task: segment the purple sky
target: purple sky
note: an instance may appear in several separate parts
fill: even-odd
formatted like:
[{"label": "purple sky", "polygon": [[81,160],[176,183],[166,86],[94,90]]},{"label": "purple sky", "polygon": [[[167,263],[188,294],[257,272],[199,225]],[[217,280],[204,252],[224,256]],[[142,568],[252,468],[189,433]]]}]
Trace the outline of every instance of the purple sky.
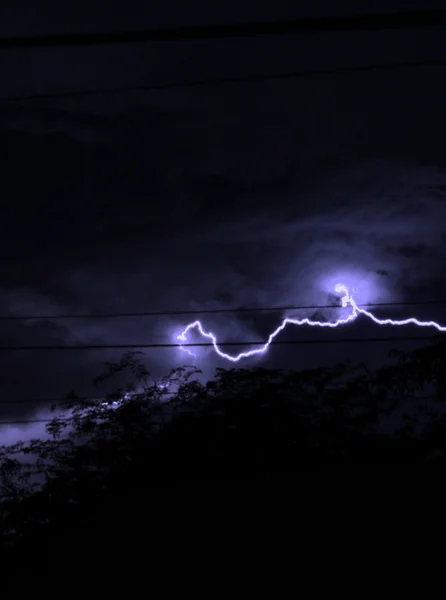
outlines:
[{"label": "purple sky", "polygon": [[[59,101],[0,105],[0,136],[3,212],[0,224],[0,314],[12,314],[163,310],[327,303],[327,285],[338,277],[348,277],[358,286],[358,301],[398,301],[446,298],[443,269],[446,252],[446,167],[443,69],[427,68],[346,76]],[[0,52],[3,96],[59,90],[135,85],[212,77],[338,67],[361,64],[446,58],[443,28],[428,30],[372,32],[275,39],[153,44],[114,48]],[[106,2],[77,2],[73,12],[58,2],[15,2],[13,11],[0,7],[0,35],[24,34],[223,22],[331,14],[333,3],[313,2],[305,13],[280,2],[247,2],[186,3],[180,2],[141,3],[141,10],[112,12]],[[62,395],[72,388],[85,392],[104,360],[119,356],[119,352],[64,352],[52,353],[2,353],[3,397],[8,400]],[[0,343],[30,345],[168,342],[185,321],[177,317],[167,319],[1,322]],[[352,355],[374,359],[386,350],[382,345],[276,347],[263,364],[301,367]],[[252,339],[266,334],[277,326],[281,315],[203,318],[225,339]],[[420,7],[419,2],[336,3],[336,14]],[[156,374],[179,362],[178,351],[162,350],[147,353]],[[28,417],[35,405],[0,405],[2,419]],[[380,335],[374,326],[360,322],[339,336]],[[417,317],[446,320],[446,308],[417,307]],[[310,331],[293,331],[287,337],[309,338]],[[208,374],[218,363],[208,357],[203,364]],[[408,309],[392,310],[393,317],[409,317]],[[382,268],[390,274],[384,278],[375,273]]]}]

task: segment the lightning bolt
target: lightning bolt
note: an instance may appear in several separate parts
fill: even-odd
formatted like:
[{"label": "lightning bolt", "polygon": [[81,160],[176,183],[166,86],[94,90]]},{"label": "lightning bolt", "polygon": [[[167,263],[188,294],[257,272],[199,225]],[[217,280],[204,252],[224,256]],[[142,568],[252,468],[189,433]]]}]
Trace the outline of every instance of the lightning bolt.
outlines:
[{"label": "lightning bolt", "polygon": [[446,332],[446,326],[442,326],[434,321],[420,321],[413,317],[402,320],[384,319],[379,319],[372,313],[359,307],[345,285],[341,284],[337,284],[334,291],[338,294],[343,294],[340,299],[342,308],[352,307],[352,311],[347,317],[338,319],[332,322],[323,322],[306,318],[302,319],[285,318],[282,322],[269,336],[264,345],[254,349],[242,352],[236,355],[231,355],[220,350],[216,336],[211,332],[205,331],[202,324],[199,320],[190,323],[186,327],[177,337],[179,344],[179,348],[191,356],[196,360],[196,355],[181,344],[187,342],[187,334],[193,330],[197,330],[201,336],[211,341],[215,352],[221,357],[232,362],[238,362],[242,359],[265,353],[277,335],[289,325],[294,325],[299,326],[306,325],[311,327],[334,328],[350,323],[357,319],[360,315],[364,315],[378,325],[403,326],[413,324],[419,327],[432,327],[441,332]]}]

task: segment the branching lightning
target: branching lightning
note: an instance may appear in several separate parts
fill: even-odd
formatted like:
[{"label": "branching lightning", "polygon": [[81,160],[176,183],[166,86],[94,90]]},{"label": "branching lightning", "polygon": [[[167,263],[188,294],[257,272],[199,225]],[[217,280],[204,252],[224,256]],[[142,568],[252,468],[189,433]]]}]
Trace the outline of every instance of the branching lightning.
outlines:
[{"label": "branching lightning", "polygon": [[419,327],[427,327],[434,328],[441,332],[446,332],[446,326],[442,326],[434,321],[421,321],[413,317],[401,320],[385,319],[379,319],[372,313],[359,307],[345,285],[341,284],[337,284],[334,291],[338,294],[343,294],[340,299],[342,308],[351,307],[352,311],[347,317],[338,319],[332,322],[323,322],[306,318],[300,319],[296,319],[287,317],[282,322],[269,336],[264,345],[254,349],[242,352],[236,355],[231,355],[222,351],[219,347],[216,336],[211,332],[205,331],[202,324],[199,320],[190,323],[177,337],[179,344],[179,348],[191,356],[196,360],[196,355],[181,344],[187,342],[189,332],[193,330],[197,330],[201,336],[211,341],[215,352],[221,357],[234,363],[246,358],[265,353],[273,341],[278,335],[282,331],[289,325],[317,327],[324,328],[335,328],[352,322],[357,319],[360,315],[364,315],[378,325],[402,326],[413,324]]}]

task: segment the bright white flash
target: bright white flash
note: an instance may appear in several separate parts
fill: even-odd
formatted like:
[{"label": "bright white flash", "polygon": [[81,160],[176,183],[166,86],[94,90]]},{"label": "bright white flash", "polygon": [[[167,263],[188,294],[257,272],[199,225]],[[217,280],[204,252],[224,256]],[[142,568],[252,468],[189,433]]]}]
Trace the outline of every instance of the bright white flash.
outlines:
[{"label": "bright white flash", "polygon": [[360,315],[364,315],[378,325],[402,326],[413,324],[419,327],[427,327],[434,328],[441,332],[446,332],[446,326],[442,326],[434,321],[420,321],[414,317],[408,318],[403,320],[383,319],[379,319],[372,313],[359,307],[345,285],[341,283],[337,283],[334,287],[334,291],[341,296],[340,298],[342,308],[351,308],[351,312],[347,316],[331,322],[324,322],[307,318],[300,319],[288,318],[284,318],[282,322],[269,336],[265,344],[254,349],[248,350],[235,355],[231,355],[221,350],[218,345],[218,340],[214,334],[205,330],[200,320],[189,323],[186,327],[177,337],[179,348],[196,359],[196,355],[184,345],[187,341],[189,332],[197,330],[201,336],[211,341],[213,347],[216,353],[221,357],[232,362],[237,362],[245,358],[265,353],[273,341],[288,325],[317,327],[322,328],[335,328],[352,322],[357,319]]}]

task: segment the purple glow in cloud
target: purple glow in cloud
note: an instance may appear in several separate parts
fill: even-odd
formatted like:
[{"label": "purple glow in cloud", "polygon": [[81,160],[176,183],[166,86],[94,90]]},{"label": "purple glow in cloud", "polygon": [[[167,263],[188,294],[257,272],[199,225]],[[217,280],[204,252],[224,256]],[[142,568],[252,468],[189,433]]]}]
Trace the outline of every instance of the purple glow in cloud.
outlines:
[{"label": "purple glow in cloud", "polygon": [[305,325],[313,327],[327,328],[336,328],[356,320],[360,315],[364,315],[378,325],[403,326],[413,324],[419,327],[427,327],[434,328],[441,332],[446,332],[446,326],[442,326],[434,321],[421,321],[413,317],[401,320],[385,319],[379,319],[372,313],[359,307],[344,284],[339,283],[334,286],[335,294],[342,294],[340,299],[342,308],[352,307],[352,311],[347,317],[338,319],[331,322],[323,322],[307,318],[297,319],[286,317],[282,322],[269,336],[264,345],[254,349],[242,352],[236,355],[231,355],[220,350],[216,336],[211,332],[205,331],[202,324],[199,320],[190,323],[177,337],[179,344],[179,348],[191,356],[196,360],[196,355],[181,344],[188,341],[187,334],[193,330],[197,330],[201,336],[211,341],[215,351],[220,357],[232,362],[238,362],[242,359],[265,353],[278,334],[285,329],[287,325],[293,325],[300,326]]}]

